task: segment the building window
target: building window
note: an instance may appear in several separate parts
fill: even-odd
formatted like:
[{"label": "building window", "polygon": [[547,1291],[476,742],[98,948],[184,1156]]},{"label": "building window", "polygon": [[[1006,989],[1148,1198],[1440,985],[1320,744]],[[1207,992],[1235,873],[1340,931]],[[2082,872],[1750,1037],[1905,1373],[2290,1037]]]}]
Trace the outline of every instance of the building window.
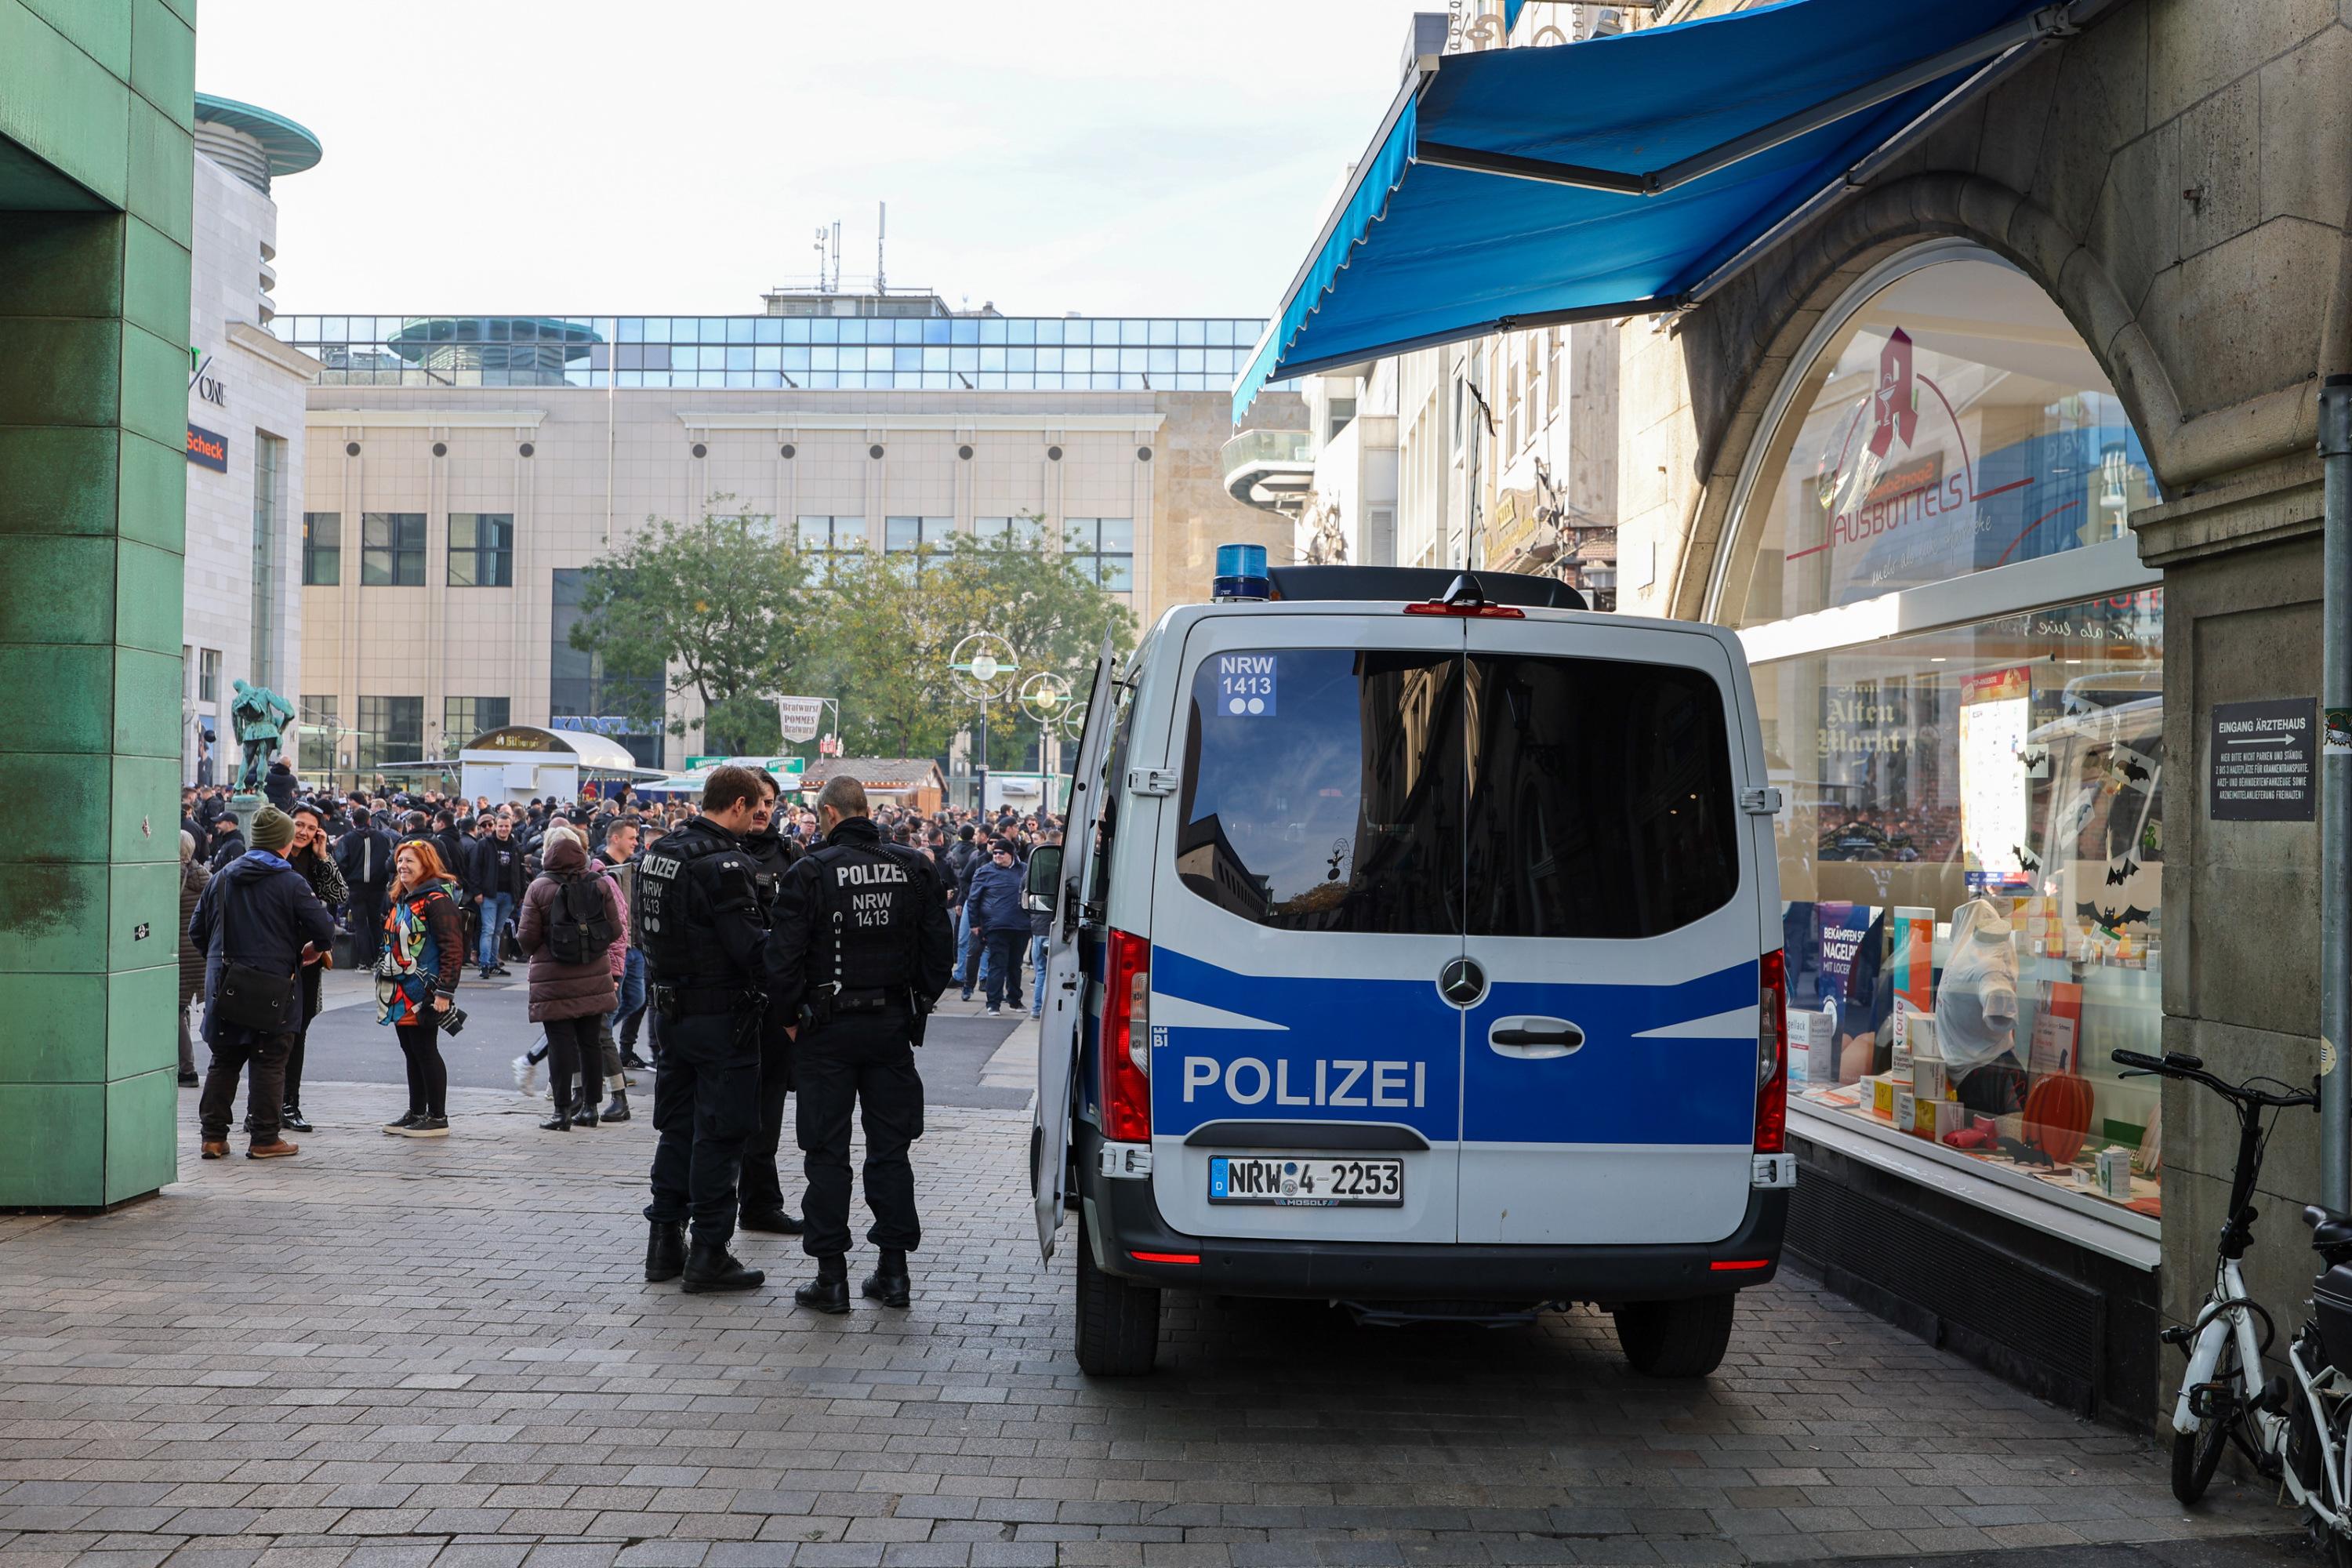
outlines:
[{"label": "building window", "polygon": [[[1746,581],[1724,584],[1723,618],[1749,626],[2126,537],[2126,517],[2157,500],[2145,452],[2106,377],[2055,303],[2006,261],[1973,255],[1916,266],[1876,290],[1839,322],[1787,391],[1790,401],[1765,452],[1760,479],[1745,499],[1742,532],[1753,542]],[[1964,332],[1953,326],[1953,301],[1967,300],[1967,320],[2002,322],[2000,333]]]},{"label": "building window", "polygon": [[1107,591],[1129,594],[1133,588],[1133,563],[1134,534],[1132,519],[1072,518],[1066,520],[1064,531],[1066,552],[1078,559],[1076,563]]},{"label": "building window", "polygon": [[835,559],[866,549],[868,529],[865,517],[821,516],[803,516],[796,519],[795,541],[798,552],[808,559],[810,577],[815,581],[829,581]]},{"label": "building window", "polygon": [[314,767],[314,771],[326,771],[333,766],[333,757],[341,731],[339,699],[332,695],[313,694],[299,696],[297,700],[298,733],[305,748],[315,744],[315,752],[305,750],[304,756],[326,759],[322,766]]},{"label": "building window", "polygon": [[509,587],[512,585],[513,543],[513,514],[449,513],[449,547],[447,582],[450,586]]},{"label": "building window", "polygon": [[1045,537],[1043,520],[1033,513],[1015,517],[982,517],[974,519],[973,534],[976,539],[990,543],[1003,540],[1017,545],[1034,547]]},{"label": "building window", "polygon": [[358,733],[356,737],[356,770],[364,774],[395,763],[423,762],[424,699],[420,696],[395,697],[362,696],[358,700]]},{"label": "building window", "polygon": [[217,704],[220,699],[222,657],[219,649],[199,649],[199,668],[197,689],[197,700],[202,703]]},{"label": "building window", "polygon": [[1357,398],[1332,398],[1328,405],[1325,436],[1326,444],[1337,439],[1356,416]]},{"label": "building window", "polygon": [[380,512],[362,514],[362,585],[423,585],[425,582],[425,518],[424,513]]},{"label": "building window", "polygon": [[254,445],[254,494],[252,518],[252,588],[248,679],[257,686],[270,686],[277,678],[275,649],[279,618],[278,612],[282,505],[284,440],[256,431]]},{"label": "building window", "polygon": [[511,699],[502,697],[445,697],[442,727],[444,754],[451,756],[477,738],[510,724]]},{"label": "building window", "polygon": [[892,563],[901,571],[914,576],[920,576],[923,558],[945,549],[956,530],[951,517],[919,517],[898,516],[886,518],[884,545],[887,555],[907,558]]},{"label": "building window", "polygon": [[340,514],[336,512],[304,512],[302,578],[303,585],[339,586],[341,578]]},{"label": "building window", "polygon": [[664,709],[665,676],[658,668],[636,676],[607,668],[602,656],[572,647],[570,635],[579,620],[588,574],[583,568],[553,570],[550,617],[550,710],[551,720],[575,720],[624,743],[645,767],[660,767],[662,749],[658,716]]}]

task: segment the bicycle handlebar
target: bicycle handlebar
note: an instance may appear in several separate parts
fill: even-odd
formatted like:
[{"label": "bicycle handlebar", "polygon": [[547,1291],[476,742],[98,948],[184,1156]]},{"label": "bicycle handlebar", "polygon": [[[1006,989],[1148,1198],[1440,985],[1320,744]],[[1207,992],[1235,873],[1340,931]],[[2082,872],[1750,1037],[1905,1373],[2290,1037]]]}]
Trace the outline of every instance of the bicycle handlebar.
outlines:
[{"label": "bicycle handlebar", "polygon": [[2317,1095],[2306,1092],[2283,1094],[2224,1082],[2203,1069],[2201,1058],[2187,1053],[2172,1052],[2160,1058],[2139,1052],[2119,1049],[2110,1052],[2112,1061],[2137,1071],[2200,1083],[2228,1099],[2245,1104],[2271,1108],[2317,1107]]}]

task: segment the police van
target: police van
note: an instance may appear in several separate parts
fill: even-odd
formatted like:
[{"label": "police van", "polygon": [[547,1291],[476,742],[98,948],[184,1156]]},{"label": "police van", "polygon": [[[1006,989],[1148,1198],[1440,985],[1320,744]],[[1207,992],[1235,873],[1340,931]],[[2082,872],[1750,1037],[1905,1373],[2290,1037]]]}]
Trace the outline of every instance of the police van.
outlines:
[{"label": "police van", "polygon": [[1334,1300],[1378,1321],[1500,1320],[1581,1301],[1611,1309],[1628,1361],[1657,1376],[1705,1375],[1725,1353],[1737,1291],[1774,1277],[1795,1164],[1785,1145],[1785,984],[1766,758],[1742,647],[1720,626],[1586,613],[1573,589],[1540,577],[1366,567],[1252,567],[1225,550],[1217,602],[1171,609],[1125,659],[1098,659],[1076,764],[1066,849],[1032,859],[1029,896],[1053,910],[1031,1165],[1040,1244],[1049,1258],[1066,1215],[1075,1213],[1077,1354],[1089,1374],[1139,1374],[1153,1364],[1161,1289]]}]

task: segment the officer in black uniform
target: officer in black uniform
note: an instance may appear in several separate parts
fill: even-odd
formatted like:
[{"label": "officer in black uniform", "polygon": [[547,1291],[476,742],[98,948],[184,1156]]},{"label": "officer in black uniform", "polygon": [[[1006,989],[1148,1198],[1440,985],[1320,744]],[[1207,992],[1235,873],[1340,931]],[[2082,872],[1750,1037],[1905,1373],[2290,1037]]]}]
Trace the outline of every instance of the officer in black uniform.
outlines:
[{"label": "officer in black uniform", "polygon": [[[785,1102],[790,1089],[794,1013],[781,1004],[772,977],[769,1005],[761,1019],[759,1068],[758,1126],[745,1150],[740,1186],[740,1226],[743,1230],[793,1236],[803,1234],[802,1221],[785,1205],[777,1159]],[[782,837],[777,787],[772,775],[763,773],[765,799],[742,843],[754,866],[754,879],[763,910],[772,922],[787,869],[803,853],[799,844]]]},{"label": "officer in black uniform", "polygon": [[[639,858],[636,911],[649,968],[649,1005],[658,1016],[663,1052],[652,1120],[659,1138],[652,1168],[646,1279],[656,1282],[681,1276],[688,1293],[757,1288],[764,1275],[742,1267],[728,1250],[736,1222],[736,1184],[745,1142],[756,1127],[760,1030],[769,994],[768,931],[751,860],[740,842],[765,795],[762,775],[751,769],[723,765],[705,784],[700,814],[668,834]],[[682,1234],[689,1216],[693,1225],[690,1251]]]},{"label": "officer in black uniform", "polygon": [[922,1085],[911,1055],[929,1012],[950,980],[953,944],[940,885],[929,858],[916,848],[883,842],[858,781],[840,774],[827,781],[816,802],[824,841],[787,873],[772,944],[780,972],[777,998],[796,1009],[801,1025],[793,1056],[799,1145],[804,1153],[803,1250],[818,1260],[817,1278],[795,1292],[799,1303],[833,1314],[849,1310],[845,1256],[850,1241],[850,1117],[859,1104],[866,1147],[863,1184],[875,1223],[866,1233],[881,1258],[862,1290],[887,1306],[905,1307],[910,1298],[906,1256],[920,1240],[908,1148],[922,1131]]}]

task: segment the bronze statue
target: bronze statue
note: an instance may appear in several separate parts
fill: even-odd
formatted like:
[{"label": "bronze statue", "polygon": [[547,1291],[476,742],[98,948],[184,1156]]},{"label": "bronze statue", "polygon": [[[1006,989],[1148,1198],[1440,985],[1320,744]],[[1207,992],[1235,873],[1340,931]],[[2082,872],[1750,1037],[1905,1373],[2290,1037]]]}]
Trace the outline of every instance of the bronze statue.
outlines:
[{"label": "bronze statue", "polygon": [[234,731],[243,751],[243,764],[236,785],[240,792],[248,794],[259,789],[268,766],[279,746],[285,725],[294,721],[295,711],[286,700],[266,687],[253,687],[241,679],[234,682],[235,698],[229,712]]}]

